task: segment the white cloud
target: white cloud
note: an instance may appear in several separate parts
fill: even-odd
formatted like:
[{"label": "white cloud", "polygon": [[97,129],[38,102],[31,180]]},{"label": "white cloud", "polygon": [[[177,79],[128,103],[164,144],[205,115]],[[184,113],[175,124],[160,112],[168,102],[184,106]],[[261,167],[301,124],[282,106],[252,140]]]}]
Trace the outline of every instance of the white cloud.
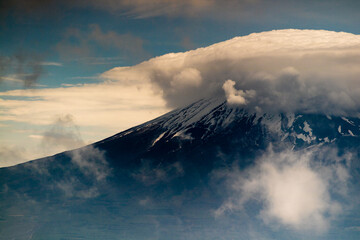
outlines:
[{"label": "white cloud", "polygon": [[[10,152],[6,150],[6,160],[1,160],[0,167],[11,165],[75,148],[87,143],[96,141],[126,129],[154,118],[169,111],[165,102],[159,94],[155,94],[150,84],[134,85],[121,85],[117,83],[104,83],[102,84],[89,84],[58,88],[33,89],[15,90],[0,93],[5,98],[0,98],[0,122],[6,123],[7,131],[3,131],[1,145],[8,149],[11,144],[11,148],[22,149],[21,158],[13,154],[9,157]],[[79,137],[73,138],[80,134],[74,135],[74,131],[67,131],[74,127],[64,122],[54,125],[54,118],[61,120],[61,116],[71,116],[79,127],[83,141]],[[15,131],[19,129],[35,129],[31,132],[21,133]],[[49,129],[49,125],[53,129],[44,133],[39,129]],[[48,146],[39,148],[39,145],[44,146],[44,144]],[[58,144],[48,145],[53,142]]]},{"label": "white cloud", "polygon": [[68,153],[71,158],[72,162],[77,166],[82,173],[88,176],[92,177],[92,179],[98,181],[102,181],[106,179],[110,174],[111,170],[108,166],[108,164],[105,158],[105,152],[91,146],[87,146],[86,148],[77,149]]},{"label": "white cloud", "polygon": [[236,90],[234,86],[235,86],[236,83],[235,82],[231,80],[227,80],[223,85],[223,89],[225,93],[227,101],[230,104],[234,104],[245,105],[247,102],[248,101],[244,98],[247,97],[251,97],[255,96],[256,92],[253,90],[244,91],[242,90]]},{"label": "white cloud", "polygon": [[[278,166],[271,164],[265,164],[260,167],[264,174],[261,178],[264,178],[261,183],[265,189],[265,196],[268,205],[266,209],[262,212],[263,218],[270,222],[273,219],[279,220],[282,223],[297,227],[313,227],[322,229],[327,226],[324,217],[325,212],[337,207],[336,205],[332,206],[329,202],[329,195],[327,191],[326,183],[321,179],[319,175],[303,163],[300,162],[291,164],[285,166],[280,170]],[[311,225],[305,226],[311,221]],[[247,187],[248,182],[244,185]],[[249,190],[254,191],[254,189]]]},{"label": "white cloud", "polygon": [[64,115],[68,114],[74,116],[77,122],[81,126],[96,126],[111,129],[124,129],[151,119],[167,111],[165,103],[160,96],[153,93],[152,88],[149,84],[126,86],[110,83],[102,84],[87,84],[78,86],[59,88],[34,89],[30,90],[14,90],[0,93],[0,96],[9,96],[22,98],[20,99],[0,99],[1,114],[0,121],[9,121],[24,122],[39,125],[52,124],[54,116]]},{"label": "white cloud", "polygon": [[[257,108],[266,111],[286,111],[311,112],[344,115],[354,115],[358,113],[360,102],[360,85],[358,79],[360,72],[358,67],[360,56],[360,36],[348,33],[319,30],[297,30],[289,29],[252,34],[244,37],[239,37],[207,47],[181,53],[172,53],[157,57],[131,67],[123,67],[115,68],[103,74],[102,78],[116,80],[123,83],[134,82],[150,82],[162,91],[163,96],[169,107],[179,107],[199,99],[215,95],[224,95],[223,88],[225,82],[226,94],[231,97],[230,102],[246,103],[246,107],[252,110]],[[248,92],[257,94],[248,99],[243,95]],[[230,86],[229,78],[236,83],[237,89]],[[187,87],[180,88],[181,84],[175,83],[183,83]]]},{"label": "white cloud", "polygon": [[186,68],[183,70],[178,74],[176,74],[171,82],[171,86],[176,89],[182,89],[194,87],[197,87],[201,85],[202,81],[201,73],[196,69],[192,68]]},{"label": "white cloud", "polygon": [[[225,174],[228,181],[228,185],[231,192],[229,199],[216,211],[216,215],[221,215],[230,210],[234,211],[244,209],[249,201],[256,201],[261,204],[261,208],[258,214],[265,223],[271,225],[279,224],[290,227],[297,231],[310,230],[320,233],[327,230],[332,219],[342,212],[342,205],[333,198],[334,195],[341,196],[346,196],[347,183],[349,179],[348,169],[350,161],[352,155],[346,155],[342,158],[338,157],[335,151],[327,149],[323,150],[316,149],[299,152],[287,151],[279,153],[275,153],[270,149],[257,161],[256,165],[243,171],[236,169]],[[340,163],[341,159],[345,159],[346,164]],[[323,162],[316,160],[319,155]]]}]

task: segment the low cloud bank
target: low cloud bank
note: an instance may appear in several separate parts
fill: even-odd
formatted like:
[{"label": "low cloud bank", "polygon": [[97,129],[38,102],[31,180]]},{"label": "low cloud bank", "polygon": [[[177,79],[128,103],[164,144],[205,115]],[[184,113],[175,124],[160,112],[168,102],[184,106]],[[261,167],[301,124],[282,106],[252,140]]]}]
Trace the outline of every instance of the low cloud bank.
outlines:
[{"label": "low cloud bank", "polygon": [[251,34],[243,37],[239,37],[203,48],[182,53],[173,53],[158,57],[131,67],[117,67],[101,75],[104,79],[117,81],[124,85],[140,85],[146,83],[151,83],[157,93],[161,93],[169,107],[178,107],[191,103],[197,99],[215,96],[226,96],[229,103],[245,105],[250,110],[270,112],[283,111],[314,113],[323,113],[339,115],[357,115],[360,107],[360,84],[359,80],[360,71],[358,67],[360,54],[360,36],[348,33],[319,30],[298,30],[290,29]]},{"label": "low cloud bank", "polygon": [[270,149],[263,156],[259,158],[254,166],[244,170],[235,169],[225,172],[216,172],[217,176],[225,177],[229,191],[229,198],[215,211],[215,215],[218,216],[235,211],[245,211],[249,203],[257,203],[260,207],[257,214],[264,223],[273,226],[282,226],[289,227],[296,231],[302,231],[306,230],[321,233],[327,230],[332,220],[339,214],[341,214],[343,207],[341,199],[346,199],[347,191],[347,187],[350,177],[348,170],[352,156],[351,154],[344,155],[339,157],[336,151],[331,149],[317,149],[296,152],[288,150],[278,153],[274,152]]}]

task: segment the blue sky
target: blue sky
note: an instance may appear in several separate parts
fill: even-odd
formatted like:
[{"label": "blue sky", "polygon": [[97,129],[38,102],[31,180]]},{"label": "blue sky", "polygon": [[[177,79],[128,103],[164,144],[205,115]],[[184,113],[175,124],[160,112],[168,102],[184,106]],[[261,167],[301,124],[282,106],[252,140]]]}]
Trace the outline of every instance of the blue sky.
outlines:
[{"label": "blue sky", "polygon": [[[140,1],[135,1],[129,6],[120,3],[125,1],[89,1],[85,3],[81,1],[44,1],[35,0],[31,1],[15,0],[5,4],[9,7],[3,6],[0,45],[1,56],[13,56],[19,54],[28,55],[28,58],[37,58],[45,62],[54,62],[61,63],[62,67],[50,66],[44,66],[38,83],[47,86],[59,86],[64,83],[74,83],[93,82],[92,78],[85,79],[84,77],[92,77],[116,66],[124,66],[133,65],[149,58],[171,52],[177,52],[202,47],[238,36],[276,29],[292,28],[303,29],[321,29],[359,33],[358,23],[360,19],[358,12],[360,5],[357,1],[300,1],[224,1],[179,1],[187,3],[185,7],[181,4],[173,4],[172,11],[166,11],[172,1]],[[141,42],[137,45],[131,47],[132,39],[125,40],[122,44],[115,46],[111,41],[107,43],[92,39],[91,33],[95,24],[99,29],[98,35],[107,38],[109,32],[116,34],[114,41],[118,40],[127,35]],[[5,89],[15,88],[20,86],[8,86],[4,82],[0,88]],[[68,33],[72,30],[78,33]]]},{"label": "blue sky", "polygon": [[[62,66],[42,66],[43,71],[38,80],[38,84],[53,87],[66,83],[72,84],[97,81],[93,77],[113,67],[133,65],[149,58],[171,52],[177,52],[202,47],[238,36],[276,29],[292,28],[303,29],[321,29],[359,33],[358,23],[360,19],[358,12],[360,5],[357,1],[248,1],[212,1],[208,0],[196,1],[134,1],[130,4],[115,0],[101,1],[49,1],[34,0],[30,1],[14,0],[3,4],[0,45],[1,57],[7,57],[22,54],[29,60],[60,63]],[[126,35],[130,38],[115,46],[109,39],[95,40],[91,33],[95,24],[99,30],[97,34],[101,37],[110,38],[110,32],[115,35],[113,41],[118,41]],[[10,85],[5,82],[1,86],[2,91],[22,87]],[[1,75],[8,74],[11,70],[7,66]],[[137,45],[132,40],[140,41]]]},{"label": "blue sky", "polygon": [[[0,136],[1,156],[26,160],[69,148],[69,144],[64,144],[63,148],[47,151],[43,150],[44,134],[60,125],[63,137],[75,138],[73,128],[78,129],[76,139],[82,139],[77,143],[81,145],[95,141],[155,117],[173,108],[166,100],[139,100],[136,106],[131,105],[132,112],[122,105],[112,106],[111,102],[121,100],[109,97],[109,103],[104,102],[98,108],[118,109],[116,113],[107,116],[108,112],[94,112],[95,116],[76,114],[81,110],[91,112],[91,107],[97,104],[96,100],[87,102],[88,107],[66,112],[66,106],[71,106],[71,102],[60,105],[50,105],[43,109],[37,108],[45,117],[28,120],[16,114],[20,111],[31,111],[25,116],[30,116],[34,110],[26,107],[20,108],[21,104],[39,100],[45,103],[50,95],[31,95],[29,91],[44,89],[54,96],[61,92],[71,95],[71,99],[79,95],[79,103],[82,95],[74,89],[87,91],[86,85],[94,86],[105,81],[102,74],[115,67],[132,66],[154,57],[169,53],[186,51],[256,32],[293,28],[300,29],[321,29],[359,34],[360,8],[360,1],[294,1],[276,0],[272,1],[256,0],[188,0],[184,1],[168,0],[137,0],[133,1],[117,0],[93,0],[87,1],[77,0],[71,1],[14,0],[0,3],[0,90],[2,102],[0,109],[3,116],[0,120]],[[144,85],[141,95],[150,97],[150,86]],[[99,87],[99,91],[105,91],[103,97],[114,94],[109,90]],[[131,90],[124,88],[119,91],[119,95],[126,95]],[[28,153],[28,148],[37,149],[35,153]],[[106,116],[106,123],[99,120],[102,115]],[[49,111],[57,108],[59,111]],[[8,92],[18,90],[22,92]]]}]

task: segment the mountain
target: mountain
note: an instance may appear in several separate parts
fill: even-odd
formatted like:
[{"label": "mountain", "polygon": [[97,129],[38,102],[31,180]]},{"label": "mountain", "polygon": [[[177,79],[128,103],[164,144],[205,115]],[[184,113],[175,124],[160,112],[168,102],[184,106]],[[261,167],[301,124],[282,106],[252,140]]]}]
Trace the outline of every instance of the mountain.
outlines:
[{"label": "mountain", "polygon": [[[360,220],[359,207],[359,181],[360,118],[305,113],[269,113],[251,112],[234,105],[229,105],[223,97],[202,100],[88,146],[15,166],[0,169],[0,239],[357,239]],[[295,205],[291,205],[292,215],[276,210],[277,199],[272,197],[272,188],[280,185],[287,191]],[[255,182],[267,175],[283,177],[277,182],[272,176],[264,180],[272,183],[260,188],[260,193],[246,190],[249,182]],[[302,179],[310,179],[305,189],[297,183]],[[275,167],[273,172],[266,171],[266,166]],[[321,227],[306,225],[307,221]],[[309,160],[302,160],[304,156],[311,156]],[[257,171],[261,171],[261,175],[253,175]],[[304,173],[299,179],[296,173]],[[300,159],[291,160],[294,155]],[[315,191],[309,191],[316,185]]]}]

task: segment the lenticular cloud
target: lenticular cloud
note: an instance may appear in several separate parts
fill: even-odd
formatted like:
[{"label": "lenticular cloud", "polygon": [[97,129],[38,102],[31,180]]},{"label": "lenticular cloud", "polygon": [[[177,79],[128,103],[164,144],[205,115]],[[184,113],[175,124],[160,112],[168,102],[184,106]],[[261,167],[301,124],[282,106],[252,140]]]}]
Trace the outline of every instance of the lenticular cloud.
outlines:
[{"label": "lenticular cloud", "polygon": [[[285,111],[313,113],[324,113],[338,115],[358,115],[360,107],[360,67],[360,36],[348,33],[319,30],[298,30],[290,29],[251,34],[243,37],[239,37],[203,48],[181,53],[172,53],[151,59],[131,67],[118,67],[103,73],[102,78],[110,80],[115,80],[125,85],[140,85],[144,83],[151,83],[155,92],[160,93],[170,107],[179,107],[199,99],[217,96],[222,96],[233,104],[239,103],[250,110],[263,111]],[[230,78],[232,82],[227,82]]]}]

